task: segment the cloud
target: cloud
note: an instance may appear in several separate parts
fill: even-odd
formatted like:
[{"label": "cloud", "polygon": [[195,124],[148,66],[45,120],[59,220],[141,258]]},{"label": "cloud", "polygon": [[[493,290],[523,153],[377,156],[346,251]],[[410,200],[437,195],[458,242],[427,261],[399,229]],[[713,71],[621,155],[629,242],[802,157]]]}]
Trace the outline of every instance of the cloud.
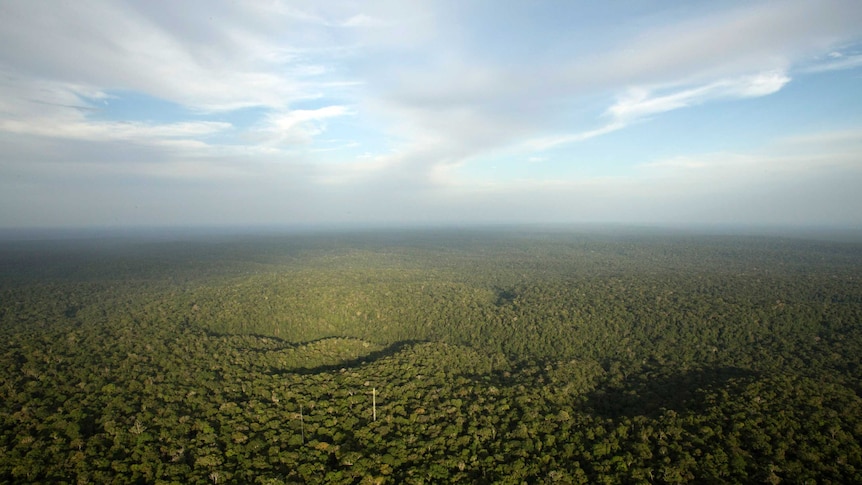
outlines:
[{"label": "cloud", "polygon": [[602,127],[572,134],[530,140],[524,145],[535,150],[545,150],[566,144],[584,141],[623,129],[631,124],[658,114],[720,100],[740,99],[770,95],[778,91],[791,80],[785,73],[777,71],[770,71],[762,73],[718,80],[700,86],[671,89],[653,89],[642,87],[630,88],[620,95],[615,103],[607,109],[604,115],[612,120]]},{"label": "cloud", "polygon": [[258,143],[263,143],[270,146],[279,145],[309,144],[315,136],[325,132],[324,120],[351,114],[350,110],[345,106],[334,105],[310,110],[298,110],[270,113],[265,116],[259,128],[253,130],[253,136]]},{"label": "cloud", "polygon": [[820,59],[800,69],[801,72],[808,73],[819,73],[851,69],[862,67],[862,54],[845,54],[833,51],[829,53],[827,59]]},{"label": "cloud", "polygon": [[763,144],[759,150],[747,152],[720,152],[673,156],[639,164],[638,168],[642,174],[652,179],[660,178],[668,180],[675,180],[678,187],[706,186],[727,183],[756,186],[760,184],[769,185],[769,181],[778,179],[800,181],[830,173],[846,173],[857,179],[862,178],[862,164],[859,160],[859,150],[862,145],[862,129],[856,128],[811,133],[781,138]]},{"label": "cloud", "polygon": [[376,27],[385,26],[386,24],[383,20],[364,14],[360,13],[351,17],[342,23],[341,25],[347,27]]},{"label": "cloud", "polygon": [[[135,188],[120,206],[129,211],[150,192],[164,198],[144,220],[181,216],[169,212],[169,201],[202,221],[211,203],[211,219],[244,217],[243,208],[256,218],[350,218],[363,211],[366,217],[504,217],[504,208],[525,218],[538,213],[564,218],[569,206],[584,207],[581,217],[610,217],[630,204],[659,211],[659,204],[646,204],[647,197],[663,197],[639,177],[665,177],[665,188],[684,191],[684,181],[709,186],[694,174],[723,173],[721,167],[797,167],[801,172],[820,159],[823,170],[851,170],[849,154],[826,151],[822,143],[795,141],[806,153],[795,158],[786,153],[757,154],[676,155],[638,168],[632,177],[578,177],[543,180],[563,158],[554,154],[554,163],[532,164],[533,178],[508,186],[494,170],[466,179],[462,167],[499,156],[523,162],[543,158],[531,152],[595,139],[676,110],[770,95],[810,73],[853,68],[859,61],[847,46],[858,40],[862,14],[858,2],[836,0],[743,4],[734,8],[708,3],[658,8],[635,19],[616,5],[553,7],[555,21],[536,26],[532,17],[478,4],[437,2],[234,2],[190,0],[176,3],[93,1],[88,3],[0,2],[0,85],[1,200],[13,203],[11,192],[36,205],[41,204],[9,181],[25,179],[28,188],[56,202],[56,207],[82,210],[103,200],[124,196],[115,186]],[[185,108],[182,117],[159,122],[137,119],[114,121],[99,102],[128,91]],[[601,24],[603,8],[614,13],[615,25]],[[64,177],[82,185],[58,190]],[[325,138],[345,140],[338,151]],[[829,168],[825,158],[832,155],[840,167]],[[264,215],[273,206],[278,214]]]},{"label": "cloud", "polygon": [[714,81],[704,85],[680,90],[668,94],[654,95],[649,89],[639,88],[630,89],[612,106],[606,112],[616,121],[626,123],[653,115],[717,100],[746,98],[764,96],[775,93],[791,80],[785,73],[778,71],[767,72]]},{"label": "cloud", "polygon": [[78,139],[94,141],[125,140],[143,140],[163,138],[194,138],[214,134],[231,128],[230,123],[218,122],[186,122],[159,124],[154,124],[130,122],[80,122],[54,123],[52,119],[46,120],[33,119],[25,121],[5,120],[0,120],[0,129],[11,133],[35,135],[44,137]]},{"label": "cloud", "polygon": [[[319,96],[318,76],[329,71],[321,64],[327,62],[325,51],[314,51],[332,46],[331,41],[311,33],[314,29],[292,11],[268,10],[254,4],[242,8],[225,2],[197,4],[189,1],[168,10],[155,3],[127,3],[94,1],[83,8],[75,4],[48,5],[37,2],[4,2],[0,8],[0,16],[5,19],[0,34],[0,43],[17,47],[0,51],[0,66],[19,75],[50,81],[54,80],[98,90],[125,90],[141,92],[191,108],[206,111],[223,111],[253,106],[284,107],[295,101]],[[283,42],[286,31],[289,37]]]},{"label": "cloud", "polygon": [[[640,164],[634,171],[612,176],[584,176],[553,180],[525,179],[476,186],[464,185],[453,188],[447,199],[452,201],[452,209],[463,206],[462,212],[479,220],[505,220],[504,213],[522,221],[561,222],[571,221],[670,224],[819,224],[862,225],[862,216],[858,211],[860,200],[858,188],[862,182],[862,166],[859,162],[858,137],[859,129],[822,133],[790,141],[780,140],[751,151],[705,153],[673,156]],[[800,143],[808,144],[810,149],[799,152]]]},{"label": "cloud", "polygon": [[862,20],[862,8],[853,0],[829,0],[821,2],[802,0],[790,0],[779,6],[767,3],[745,4],[741,7],[700,15],[648,29],[628,39],[605,56],[590,60],[596,63],[592,72],[582,72],[579,66],[571,66],[578,70],[571,74],[601,82],[624,82],[651,85],[683,80],[693,84],[755,72],[782,70],[849,39],[858,38],[858,26]]},{"label": "cloud", "polygon": [[846,147],[858,148],[862,141],[862,128],[848,128],[848,129],[799,134],[785,137],[779,140],[780,145],[787,146],[794,150],[798,150],[802,146],[812,146],[819,149],[834,148],[848,148]]},{"label": "cloud", "polygon": [[[613,32],[596,39],[594,52],[561,57],[550,63],[532,64],[527,58],[508,65],[477,56],[468,46],[451,44],[451,39],[463,39],[458,30],[435,40],[435,55],[415,58],[391,68],[369,72],[383,89],[378,94],[401,127],[412,127],[412,132],[443,139],[461,140],[460,145],[478,150],[498,150],[502,144],[518,145],[528,150],[543,150],[600,137],[662,113],[709,103],[770,95],[789,84],[793,66],[806,62],[811,56],[858,37],[858,26],[862,21],[862,10],[853,2],[838,0],[826,2],[792,1],[781,5],[749,4],[736,8],[704,12],[691,9],[692,15],[667,14],[668,19],[657,16],[657,23],[623,35]],[[581,115],[577,125],[589,128],[572,130],[566,126],[566,106],[597,96],[611,96],[617,100],[590,120]],[[456,111],[471,116],[471,125],[448,122]],[[465,126],[483,126],[485,135],[475,138],[476,130],[460,130]],[[507,29],[518,30],[520,19],[507,19],[515,23]],[[485,146],[485,139],[497,139],[496,146]]]},{"label": "cloud", "polygon": [[524,143],[525,147],[530,150],[543,151],[562,145],[584,141],[617,131],[627,126],[627,123],[617,120],[598,128],[577,133],[560,135],[531,139]]}]

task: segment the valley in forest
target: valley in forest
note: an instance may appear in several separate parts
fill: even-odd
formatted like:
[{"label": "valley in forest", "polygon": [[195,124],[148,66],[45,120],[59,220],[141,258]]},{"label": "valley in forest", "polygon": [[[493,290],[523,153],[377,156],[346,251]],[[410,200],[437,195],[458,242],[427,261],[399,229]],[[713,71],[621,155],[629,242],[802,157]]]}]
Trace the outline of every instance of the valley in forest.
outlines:
[{"label": "valley in forest", "polygon": [[635,229],[500,228],[322,231],[288,233],[18,240],[0,241],[0,477],[1,483],[331,483],[335,484],[408,483],[862,483],[862,242],[771,236],[743,236]]}]

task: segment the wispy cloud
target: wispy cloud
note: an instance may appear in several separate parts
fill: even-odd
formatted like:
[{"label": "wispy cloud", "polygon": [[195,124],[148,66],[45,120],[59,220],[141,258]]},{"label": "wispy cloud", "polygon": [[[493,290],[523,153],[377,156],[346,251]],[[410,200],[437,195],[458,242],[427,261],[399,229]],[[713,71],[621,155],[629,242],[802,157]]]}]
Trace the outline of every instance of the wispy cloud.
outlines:
[{"label": "wispy cloud", "polygon": [[768,71],[768,72],[728,79],[722,79],[700,86],[688,88],[665,94],[654,94],[651,90],[642,88],[633,88],[626,91],[615,104],[608,109],[607,113],[616,121],[626,123],[653,115],[717,100],[746,98],[764,96],[775,93],[791,80],[785,73],[778,71]]},{"label": "wispy cloud", "polygon": [[[7,2],[0,6],[0,14],[7,19],[0,31],[0,43],[18,46],[3,51],[0,64],[10,71],[47,80],[56,79],[62,83],[74,78],[79,86],[101,89],[138,91],[201,111],[223,111],[253,106],[284,107],[295,101],[320,96],[318,81],[346,81],[332,76],[320,80],[319,75],[327,73],[325,51],[314,50],[331,47],[330,41],[306,41],[301,34],[308,34],[311,17],[290,9],[245,8],[225,3],[198,5],[188,2],[168,10],[149,3],[96,2],[84,8],[70,4],[47,5],[29,2]],[[286,43],[278,39],[293,27],[296,31]],[[210,15],[200,14],[203,6]]]},{"label": "wispy cloud", "polygon": [[773,94],[791,81],[785,73],[778,71],[769,71],[762,73],[718,80],[700,86],[671,89],[653,89],[641,87],[630,88],[617,98],[617,102],[606,110],[605,117],[612,120],[600,128],[571,134],[532,140],[527,143],[528,147],[538,150],[546,150],[561,145],[583,141],[620,130],[634,123],[662,113],[715,101],[756,97]]},{"label": "wispy cloud", "polygon": [[847,54],[836,51],[833,51],[825,58],[817,60],[799,70],[806,73],[818,73],[858,68],[862,66],[862,54],[855,53]]},{"label": "wispy cloud", "polygon": [[386,25],[386,22],[380,19],[361,13],[355,15],[344,21],[341,25],[347,27],[378,27]]},{"label": "wispy cloud", "polygon": [[696,179],[704,185],[724,179],[748,184],[758,180],[801,174],[808,176],[834,171],[854,174],[855,179],[862,177],[862,165],[859,161],[859,151],[862,146],[862,129],[857,128],[825,131],[779,138],[763,144],[759,150],[746,152],[718,152],[672,156],[639,164],[638,169],[655,176],[679,177],[685,179],[697,173]]},{"label": "wispy cloud", "polygon": [[[597,40],[598,48],[587,54],[560,57],[555,64],[542,64],[526,70],[511,69],[506,65],[493,64],[456,49],[431,59],[425,69],[404,69],[391,98],[431,117],[445,116],[444,109],[453,105],[473,110],[490,128],[508,119],[519,120],[514,132],[500,131],[497,139],[514,141],[528,150],[542,150],[592,139],[618,131],[632,124],[670,111],[729,100],[764,96],[777,92],[789,82],[796,66],[846,40],[858,37],[858,25],[862,20],[862,10],[851,2],[835,0],[827,4],[805,1],[789,1],[779,9],[772,5],[753,4],[675,19],[623,36],[608,34],[609,41]],[[591,120],[581,116],[577,124],[589,128],[573,131],[557,120],[568,118],[560,112],[574,100],[611,95],[617,101]],[[436,128],[429,124],[428,132]]]},{"label": "wispy cloud", "polygon": [[527,141],[524,146],[532,150],[542,151],[554,148],[563,145],[584,141],[604,135],[608,134],[626,127],[629,122],[624,122],[617,120],[598,128],[580,132],[533,139]]},{"label": "wispy cloud", "polygon": [[276,145],[307,144],[311,142],[313,138],[325,131],[325,120],[351,114],[350,110],[345,106],[334,105],[310,110],[294,110],[267,114],[259,127],[253,130],[253,135],[257,141],[271,146]]},{"label": "wispy cloud", "polygon": [[823,131],[793,135],[781,138],[776,142],[780,146],[785,147],[789,150],[798,150],[802,148],[809,147],[820,149],[858,149],[862,148],[862,127],[855,127],[841,130]]},{"label": "wispy cloud", "polygon": [[159,124],[152,124],[133,122],[76,122],[54,123],[50,120],[43,120],[35,119],[26,121],[6,120],[0,120],[0,130],[18,134],[31,135],[54,138],[61,138],[96,141],[123,140],[129,141],[168,138],[194,138],[211,135],[231,128],[232,124],[223,122],[186,122]]}]

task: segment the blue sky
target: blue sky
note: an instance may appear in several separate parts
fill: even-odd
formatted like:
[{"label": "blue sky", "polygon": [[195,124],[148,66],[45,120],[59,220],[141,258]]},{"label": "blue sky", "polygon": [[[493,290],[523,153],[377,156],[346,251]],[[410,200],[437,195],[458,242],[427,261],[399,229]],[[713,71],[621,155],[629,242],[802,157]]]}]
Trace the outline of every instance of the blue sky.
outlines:
[{"label": "blue sky", "polygon": [[64,2],[12,0],[0,2],[0,227],[180,225],[568,223],[801,225],[862,227],[862,3],[852,0],[745,2],[547,2],[135,1]]}]

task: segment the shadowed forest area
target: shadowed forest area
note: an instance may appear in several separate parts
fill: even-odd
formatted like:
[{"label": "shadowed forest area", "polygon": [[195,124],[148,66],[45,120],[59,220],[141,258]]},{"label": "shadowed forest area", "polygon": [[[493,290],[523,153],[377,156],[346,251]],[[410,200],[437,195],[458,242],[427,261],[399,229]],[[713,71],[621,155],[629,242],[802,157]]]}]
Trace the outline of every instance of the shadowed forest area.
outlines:
[{"label": "shadowed forest area", "polygon": [[0,242],[0,463],[0,482],[104,483],[578,483],[862,483],[862,243],[772,237],[703,235],[663,232],[496,229],[337,232],[173,238],[169,240],[116,238]]}]

